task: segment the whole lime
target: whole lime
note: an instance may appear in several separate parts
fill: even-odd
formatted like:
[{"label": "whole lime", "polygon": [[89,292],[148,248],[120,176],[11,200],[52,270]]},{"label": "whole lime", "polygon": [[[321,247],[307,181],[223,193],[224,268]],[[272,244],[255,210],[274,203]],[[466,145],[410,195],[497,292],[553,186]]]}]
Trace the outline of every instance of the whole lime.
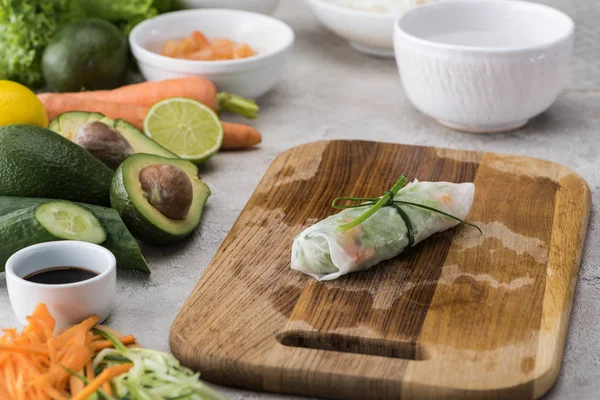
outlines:
[{"label": "whole lime", "polygon": [[71,92],[85,90],[112,89],[122,84],[127,70],[128,58],[128,46],[127,39],[119,29],[108,21],[92,18],[75,22],[62,28],[53,39],[44,52],[42,60],[42,70],[44,78],[49,86],[54,90],[61,92]]}]

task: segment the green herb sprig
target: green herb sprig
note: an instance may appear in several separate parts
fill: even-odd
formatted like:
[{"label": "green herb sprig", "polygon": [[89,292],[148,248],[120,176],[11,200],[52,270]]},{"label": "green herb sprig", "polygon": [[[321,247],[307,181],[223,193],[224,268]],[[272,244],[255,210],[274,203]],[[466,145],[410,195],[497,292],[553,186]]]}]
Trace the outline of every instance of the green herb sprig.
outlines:
[{"label": "green herb sprig", "polygon": [[[481,229],[476,225],[465,221],[455,216],[438,209],[417,203],[394,199],[397,194],[409,181],[403,174],[396,182],[391,189],[386,192],[383,196],[376,198],[344,197],[339,197],[333,200],[332,207],[336,209],[347,209],[371,206],[367,211],[355,219],[337,228],[340,231],[345,232],[363,223],[378,211],[384,207],[394,207],[405,223],[408,231],[409,247],[414,244],[414,228],[406,212],[400,207],[401,205],[415,207],[434,212],[455,220],[461,223],[475,228],[481,233]],[[349,202],[353,203],[360,202],[357,204],[339,204],[343,202],[347,203]]]}]

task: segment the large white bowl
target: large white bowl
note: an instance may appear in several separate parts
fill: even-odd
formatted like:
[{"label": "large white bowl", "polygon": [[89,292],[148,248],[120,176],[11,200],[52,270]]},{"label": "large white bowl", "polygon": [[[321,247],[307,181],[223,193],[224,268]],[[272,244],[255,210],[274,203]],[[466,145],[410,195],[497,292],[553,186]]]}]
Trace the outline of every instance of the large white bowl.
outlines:
[{"label": "large white bowl", "polygon": [[271,14],[275,9],[279,3],[280,0],[179,0],[180,5],[185,9],[204,8],[220,8],[244,10],[254,12],[265,14]]},{"label": "large white bowl", "polygon": [[[189,76],[200,76],[213,81],[220,90],[251,98],[259,97],[274,87],[282,75],[286,58],[292,49],[295,37],[291,28],[283,22],[269,16],[245,11],[218,9],[199,9],[167,13],[140,23],[132,31],[129,39],[132,52],[137,60],[143,76],[148,80],[159,80]],[[166,40],[190,35],[195,30],[200,30],[209,38],[226,37],[235,41],[247,43],[259,54],[251,58],[223,61],[196,61],[166,57],[159,54],[161,47]]]},{"label": "large white bowl", "polygon": [[395,50],[398,66],[406,93],[416,108],[447,126],[462,131],[491,133],[515,130],[523,126],[531,119],[549,108],[561,91],[564,78],[568,70],[573,43],[574,23],[567,15],[548,6],[520,1],[490,0],[486,1],[458,1],[437,3],[417,8],[400,17],[395,26]]},{"label": "large white bowl", "polygon": [[364,11],[346,8],[330,3],[325,0],[306,0],[312,11],[323,24],[330,30],[339,36],[347,40],[354,49],[364,54],[382,57],[394,57],[394,52],[393,39],[394,23],[398,16],[393,14]]}]

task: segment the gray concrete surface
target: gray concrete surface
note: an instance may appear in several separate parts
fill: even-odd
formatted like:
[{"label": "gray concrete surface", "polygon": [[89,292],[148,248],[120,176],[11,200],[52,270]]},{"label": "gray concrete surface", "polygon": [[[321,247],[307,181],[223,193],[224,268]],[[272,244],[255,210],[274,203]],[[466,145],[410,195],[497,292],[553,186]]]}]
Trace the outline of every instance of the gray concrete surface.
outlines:
[{"label": "gray concrete surface", "polygon": [[[571,399],[584,400],[600,399],[600,235],[600,216],[597,209],[600,199],[600,149],[597,145],[600,129],[600,3],[595,0],[543,0],[549,4],[561,8],[575,18],[578,24],[577,42],[571,75],[565,92],[548,112],[517,133],[488,136],[457,133],[441,127],[412,108],[403,92],[394,61],[369,58],[353,52],[344,42],[321,27],[300,1],[284,0],[276,16],[289,23],[297,33],[297,44],[283,81],[269,94],[259,100],[263,110],[256,126],[264,133],[264,142],[259,149],[240,153],[220,153],[204,167],[202,174],[213,191],[201,227],[189,241],[167,248],[143,248],[153,271],[149,279],[126,273],[119,274],[117,303],[108,324],[124,332],[134,332],[145,346],[167,350],[169,329],[173,319],[231,227],[269,164],[278,153],[292,146],[323,139],[363,139],[519,154],[539,157],[567,165],[585,178],[592,190],[594,206],[576,293],[570,331],[560,378],[545,400]],[[9,305],[4,276],[0,273],[0,326],[17,325]],[[221,388],[223,394],[232,399],[292,399],[288,397]]]}]

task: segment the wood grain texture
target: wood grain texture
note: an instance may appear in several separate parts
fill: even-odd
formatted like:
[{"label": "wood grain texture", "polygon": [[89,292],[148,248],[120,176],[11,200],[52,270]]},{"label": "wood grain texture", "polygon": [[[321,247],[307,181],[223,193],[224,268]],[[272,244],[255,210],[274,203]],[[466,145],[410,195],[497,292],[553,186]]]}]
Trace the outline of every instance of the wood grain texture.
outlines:
[{"label": "wood grain texture", "polygon": [[[541,397],[554,382],[559,371],[591,203],[589,188],[579,176],[562,166],[534,158],[360,141],[316,142],[288,150],[274,161],[174,322],[170,338],[171,350],[186,365],[201,371],[203,378],[217,383],[268,391],[341,399],[529,399]],[[331,200],[340,195],[379,196],[402,174],[422,180],[476,183],[476,197],[468,220],[481,226],[483,235],[465,225],[432,237],[420,245],[368,271],[348,275],[334,281],[320,282],[290,269],[291,246],[294,235],[336,211],[330,207]]]}]

